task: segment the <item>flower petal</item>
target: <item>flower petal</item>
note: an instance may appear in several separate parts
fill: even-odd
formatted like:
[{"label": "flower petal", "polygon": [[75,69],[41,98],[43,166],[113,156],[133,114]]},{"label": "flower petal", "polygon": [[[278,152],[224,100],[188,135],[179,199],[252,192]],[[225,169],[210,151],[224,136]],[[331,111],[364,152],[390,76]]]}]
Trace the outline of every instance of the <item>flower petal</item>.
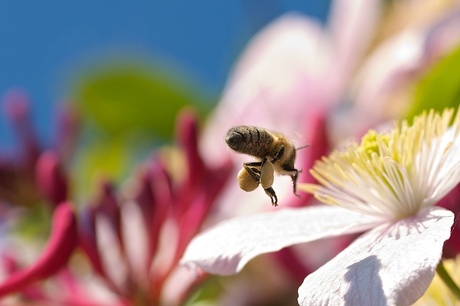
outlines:
[{"label": "flower petal", "polygon": [[41,254],[36,261],[29,266],[10,275],[0,285],[0,297],[9,293],[22,290],[33,283],[51,276],[61,269],[67,262],[77,245],[78,238],[77,233],[76,218],[72,208],[71,204],[67,202],[62,202],[55,210],[53,217],[53,225],[51,235],[46,246]]},{"label": "flower petal", "polygon": [[441,208],[433,207],[423,211],[416,217],[401,220],[392,224],[383,224],[360,237],[355,242],[329,262],[307,277],[299,289],[299,305],[409,305],[416,301],[425,291],[433,278],[436,267],[441,257],[443,243],[449,237],[453,219],[453,213]]},{"label": "flower petal", "polygon": [[52,151],[46,151],[39,156],[36,167],[36,181],[45,197],[55,205],[57,205],[67,199],[68,191],[68,184],[66,176],[62,168],[58,155]]},{"label": "flower petal", "polygon": [[[309,110],[328,106],[328,102],[321,98],[325,93],[322,86],[318,86],[318,77],[330,69],[324,68],[330,65],[330,46],[324,42],[325,38],[321,25],[313,20],[297,14],[287,14],[280,17],[267,26],[252,39],[238,60],[228,81],[218,106],[205,129],[200,143],[205,159],[214,163],[222,161],[222,156],[228,155],[229,150],[224,146],[214,145],[221,142],[228,129],[236,125],[245,124],[257,125],[280,132],[289,137],[294,137],[302,127],[303,115]],[[326,82],[321,78],[322,83]]]},{"label": "flower petal", "polygon": [[357,131],[364,131],[390,119],[405,115],[400,111],[405,111],[405,107],[399,104],[402,96],[404,101],[410,101],[405,94],[411,92],[408,88],[430,65],[457,46],[460,38],[459,31],[460,16],[458,8],[446,12],[434,23],[419,27],[412,26],[383,42],[370,54],[357,73],[352,95],[357,112],[355,117],[361,119],[357,121]]},{"label": "flower petal", "polygon": [[382,221],[338,207],[320,205],[301,209],[288,209],[236,218],[223,222],[212,229],[199,235],[193,239],[187,248],[181,261],[185,266],[198,267],[208,272],[219,274],[231,274],[240,271],[248,261],[258,255],[279,250],[290,245],[313,241],[318,239],[363,231]]},{"label": "flower petal", "polygon": [[148,242],[149,240],[147,226],[144,221],[141,208],[135,202],[127,202],[120,206],[121,214],[121,227],[123,240],[125,244],[125,254],[127,261],[127,263],[132,271],[133,275],[139,285],[148,284],[148,275],[150,262],[148,248]]},{"label": "flower petal", "polygon": [[335,59],[337,63],[336,69],[331,70],[333,74],[340,73],[341,81],[345,83],[355,69],[358,62],[367,48],[380,18],[381,6],[381,1],[370,0],[337,0],[332,2],[331,7],[331,14],[329,20],[331,33],[334,45],[337,52]]},{"label": "flower petal", "polygon": [[460,130],[459,132],[460,124],[460,107],[456,119],[457,125],[454,126],[448,129],[444,135],[437,141],[438,149],[443,151],[439,155],[442,157],[438,159],[439,165],[438,172],[434,174],[436,178],[434,184],[437,187],[433,193],[431,201],[435,203],[442,199],[445,196],[460,182]]}]

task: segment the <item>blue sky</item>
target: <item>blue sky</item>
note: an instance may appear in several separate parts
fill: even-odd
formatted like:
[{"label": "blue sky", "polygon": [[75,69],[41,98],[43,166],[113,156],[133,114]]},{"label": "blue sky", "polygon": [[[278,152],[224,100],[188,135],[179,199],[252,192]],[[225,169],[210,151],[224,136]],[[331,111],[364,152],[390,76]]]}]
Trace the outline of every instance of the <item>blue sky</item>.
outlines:
[{"label": "blue sky", "polygon": [[[263,0],[216,1],[212,0],[129,1],[30,1],[10,0],[0,2],[0,97],[10,88],[21,88],[27,91],[32,100],[33,119],[41,135],[46,140],[54,135],[52,123],[56,104],[66,99],[67,84],[84,67],[118,54],[138,55],[146,59],[168,62],[191,78],[196,79],[216,96],[223,87],[230,67],[249,38],[267,22],[287,11],[295,11],[325,19],[330,1],[312,0],[297,1]],[[3,112],[0,116],[0,148],[14,140]]]}]

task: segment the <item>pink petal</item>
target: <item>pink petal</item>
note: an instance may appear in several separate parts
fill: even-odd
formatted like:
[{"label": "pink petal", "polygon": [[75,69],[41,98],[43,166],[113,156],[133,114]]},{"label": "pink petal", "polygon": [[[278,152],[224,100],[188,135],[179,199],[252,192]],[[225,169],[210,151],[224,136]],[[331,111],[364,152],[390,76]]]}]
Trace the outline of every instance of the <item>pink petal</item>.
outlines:
[{"label": "pink petal", "polygon": [[[125,249],[127,262],[133,275],[139,285],[148,284],[148,277],[150,265],[151,264],[148,251],[149,233],[147,229],[148,227],[144,221],[144,220],[140,206],[133,202],[125,202],[121,207],[121,228],[123,236],[122,236],[125,243]],[[145,290],[149,288],[141,288]]]},{"label": "pink petal", "polygon": [[173,191],[171,179],[166,171],[165,166],[155,158],[151,162],[144,170],[146,171],[141,176],[138,189],[135,193],[134,200],[141,210],[144,224],[146,224],[148,235],[148,240],[147,244],[148,250],[148,257],[146,269],[150,269],[151,264],[157,251],[161,229],[164,223],[167,219],[167,215],[173,205]]},{"label": "pink petal", "polygon": [[[125,256],[124,250],[119,242],[120,238],[112,226],[112,222],[107,215],[96,215],[96,221],[95,225],[96,233],[96,240],[98,243],[97,250],[101,260],[102,269],[106,274],[111,283],[115,284],[116,289],[124,294],[126,294],[123,289],[127,288],[128,268],[126,264],[124,254]],[[118,267],[115,269],[112,267]]]},{"label": "pink petal", "polygon": [[[310,147],[303,149],[297,151],[296,166],[299,170],[306,169],[311,169],[316,161],[329,153],[329,138],[327,134],[327,126],[326,113],[323,111],[316,111],[314,110],[305,114],[305,119],[304,123],[305,127],[303,130],[304,139],[307,139]],[[292,194],[289,201],[286,204],[291,207],[297,207],[304,206],[306,202],[308,206],[316,201],[309,201],[315,197],[312,194],[302,193],[300,198]],[[302,171],[299,176],[298,183],[317,183],[316,179],[307,171]],[[291,189],[289,186],[289,192]]]},{"label": "pink petal", "polygon": [[198,128],[197,119],[195,115],[191,111],[187,110],[180,113],[176,125],[176,137],[185,154],[187,164],[189,168],[187,172],[187,179],[189,180],[189,184],[193,184],[193,182],[200,178],[203,174],[204,165],[198,150]]},{"label": "pink petal", "polygon": [[219,274],[231,274],[240,271],[249,260],[261,254],[277,251],[285,247],[297,244],[349,233],[356,233],[367,229],[380,222],[376,219],[337,207],[320,205],[306,208],[288,209],[236,218],[224,222],[194,238],[187,248],[181,261],[185,266],[198,267],[208,272]]},{"label": "pink petal", "polygon": [[79,230],[79,245],[88,258],[91,264],[93,269],[98,273],[104,277],[108,276],[107,275],[102,264],[101,257],[98,251],[98,242],[96,236],[96,225],[97,207],[93,206],[87,206],[79,216],[80,225]]},{"label": "pink petal", "polygon": [[299,305],[409,305],[416,301],[425,291],[429,285],[434,275],[436,267],[440,260],[444,241],[449,238],[453,219],[453,213],[441,208],[433,207],[421,212],[418,216],[406,219],[390,224],[383,224],[358,238],[355,242],[326,264],[306,278],[299,289]]},{"label": "pink petal", "polygon": [[373,51],[357,73],[354,96],[355,104],[359,111],[356,117],[361,125],[357,130],[366,130],[377,124],[400,115],[404,107],[389,105],[389,102],[394,102],[394,97],[399,94],[402,90],[407,91],[406,87],[418,77],[435,61],[457,46],[460,39],[460,10],[456,9],[452,13],[448,12],[432,24],[417,28],[410,28],[389,39],[382,43]]},{"label": "pink petal", "polygon": [[61,203],[56,209],[53,218],[53,225],[51,234],[48,243],[39,258],[33,264],[26,268],[18,271],[9,276],[0,286],[0,297],[15,291],[20,291],[29,285],[37,281],[42,280],[53,275],[65,265],[77,244],[78,239],[77,234],[76,218],[71,206],[69,203]]},{"label": "pink petal", "polygon": [[329,21],[333,43],[333,48],[337,54],[332,58],[338,62],[335,68],[331,70],[331,74],[339,74],[339,78],[343,85],[347,83],[351,73],[355,70],[356,66],[366,50],[375,31],[376,25],[379,21],[381,6],[381,1],[375,0],[335,0],[331,8],[331,13]]},{"label": "pink petal", "polygon": [[322,107],[328,104],[321,98],[325,91],[323,87],[316,86],[318,82],[318,75],[326,71],[325,66],[329,65],[330,50],[325,47],[323,31],[320,25],[312,20],[296,14],[288,14],[279,18],[266,27],[251,40],[246,49],[240,57],[226,86],[221,100],[209,123],[208,128],[204,131],[201,144],[207,160],[219,162],[228,152],[226,146],[217,146],[216,143],[222,143],[227,130],[233,126],[243,124],[260,126],[281,132],[293,138],[302,127],[303,116],[307,109]]},{"label": "pink petal", "polygon": [[59,158],[55,152],[51,151],[47,151],[41,154],[37,162],[36,169],[36,178],[37,184],[40,188],[42,192],[47,198],[50,201],[55,205],[57,205],[67,199],[67,193],[68,189],[66,177],[61,166]]}]

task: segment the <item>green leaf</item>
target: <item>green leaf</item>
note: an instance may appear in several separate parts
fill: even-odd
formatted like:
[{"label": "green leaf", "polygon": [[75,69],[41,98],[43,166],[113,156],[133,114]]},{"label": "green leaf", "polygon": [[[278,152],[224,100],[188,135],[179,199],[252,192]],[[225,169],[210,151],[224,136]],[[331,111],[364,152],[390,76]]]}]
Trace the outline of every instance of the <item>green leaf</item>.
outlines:
[{"label": "green leaf", "polygon": [[35,243],[38,241],[45,241],[48,236],[51,229],[52,216],[52,212],[50,208],[50,203],[41,202],[37,205],[30,207],[22,212],[20,216],[15,223],[14,231],[12,231],[12,235],[18,235],[22,238],[32,241]]},{"label": "green leaf", "polygon": [[218,298],[222,293],[224,288],[222,286],[219,281],[215,281],[220,277],[214,276],[202,283],[201,282],[199,289],[191,296],[189,298],[184,304],[185,306],[200,305],[206,306],[211,305],[215,305]]},{"label": "green leaf", "polygon": [[95,194],[100,187],[102,182],[107,181],[116,182],[121,179],[127,170],[131,160],[128,148],[124,141],[113,141],[97,142],[84,146],[79,152],[77,160],[74,166],[73,189],[74,196],[83,202],[88,200],[91,196]]},{"label": "green leaf", "polygon": [[154,146],[171,139],[174,133],[177,114],[185,107],[192,107],[199,115],[203,115],[210,106],[209,95],[204,94],[203,87],[194,86],[188,82],[170,67],[152,65],[151,62],[116,61],[112,59],[80,74],[71,87],[71,96],[79,115],[82,126],[82,136],[76,153],[77,159],[73,165],[74,181],[74,196],[84,201],[91,197],[99,189],[101,180],[109,180],[115,182],[121,182],[137,159],[144,159]]},{"label": "green leaf", "polygon": [[453,107],[457,108],[460,102],[460,47],[458,47],[435,64],[419,82],[416,86],[414,96],[414,102],[408,114],[407,118],[411,118],[425,110],[432,109],[441,110],[447,107]]},{"label": "green leaf", "polygon": [[164,70],[155,69],[131,64],[119,64],[109,65],[87,73],[77,83],[74,96],[75,100],[84,120],[89,120],[91,124],[108,136],[118,138],[132,137],[133,135],[156,136],[169,140],[173,134],[176,115],[183,107],[192,106],[200,112],[204,112],[205,108],[202,97],[197,90],[173,77]]}]

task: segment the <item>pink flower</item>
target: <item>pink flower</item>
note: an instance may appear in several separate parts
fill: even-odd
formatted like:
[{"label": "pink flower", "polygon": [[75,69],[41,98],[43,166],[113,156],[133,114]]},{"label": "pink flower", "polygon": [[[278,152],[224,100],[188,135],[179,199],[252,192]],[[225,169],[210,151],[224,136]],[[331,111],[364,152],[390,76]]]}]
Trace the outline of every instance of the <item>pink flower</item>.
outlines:
[{"label": "pink flower", "polygon": [[45,201],[54,206],[67,199],[67,183],[64,169],[73,151],[70,144],[75,140],[77,132],[77,124],[71,112],[61,112],[57,128],[60,137],[57,141],[53,149],[46,149],[39,139],[30,117],[29,100],[24,92],[17,90],[12,90],[4,96],[4,104],[7,114],[11,120],[19,140],[19,148],[15,148],[8,155],[8,150],[2,150],[0,154],[0,205],[7,208],[20,207],[35,209]]},{"label": "pink flower", "polygon": [[[200,230],[228,177],[230,168],[228,162],[215,167],[206,167],[197,149],[197,129],[194,117],[189,113],[184,113],[178,120],[178,141],[185,157],[185,163],[172,154],[166,159],[184,166],[179,168],[180,173],[171,173],[161,158],[157,155],[146,165],[141,168],[124,191],[116,193],[114,188],[109,184],[104,185],[102,196],[96,206],[90,207],[84,211],[80,230],[81,244],[94,270],[105,282],[108,288],[129,305],[139,300],[149,305],[170,304],[180,303],[186,297],[192,285],[199,281],[192,275],[177,268],[177,264],[189,242]],[[174,296],[168,296],[167,292],[170,285],[174,285]]]},{"label": "pink flower", "polygon": [[379,9],[378,1],[357,1],[335,1],[332,7],[329,27],[325,28],[315,20],[296,14],[287,14],[280,17],[267,26],[251,40],[234,67],[217,108],[210,120],[202,138],[203,153],[213,161],[228,153],[220,146],[215,146],[216,142],[221,142],[227,130],[233,126],[243,124],[260,126],[281,132],[291,137],[305,129],[305,118],[310,112],[319,115],[331,110],[342,101],[344,91],[356,66],[368,44],[378,19]]},{"label": "pink flower", "polygon": [[[329,131],[328,122],[331,111],[342,102],[344,92],[371,39],[379,14],[379,1],[358,1],[335,1],[331,9],[329,25],[325,27],[315,20],[293,13],[282,16],[272,22],[253,38],[239,58],[228,80],[217,108],[208,122],[200,139],[200,149],[207,162],[211,164],[219,164],[224,157],[234,160],[233,178],[236,177],[242,163],[249,161],[247,156],[233,154],[223,143],[224,136],[231,127],[238,125],[254,125],[278,132],[293,140],[296,147],[315,143],[315,150],[306,149],[298,152],[296,166],[300,169],[309,169],[317,158],[329,151],[328,135]],[[238,184],[229,184],[219,197],[221,218],[269,208],[265,194],[259,190],[249,193],[245,193],[238,189]],[[279,192],[280,205],[298,206],[306,204],[310,198],[304,194],[300,200],[294,196],[288,187],[291,183],[288,178],[276,178],[273,188]],[[312,179],[305,170],[299,177],[299,182],[312,182]]]},{"label": "pink flower", "polygon": [[[36,283],[56,276],[64,270],[78,242],[76,217],[71,204],[68,200],[67,187],[67,177],[57,153],[51,150],[45,151],[35,132],[30,119],[28,98],[23,92],[15,90],[7,93],[4,97],[5,107],[7,114],[11,120],[18,135],[20,147],[9,155],[4,153],[0,158],[0,205],[2,214],[4,230],[8,230],[8,235],[3,233],[3,247],[0,255],[3,277],[0,283],[0,296],[4,297],[13,293],[20,294],[23,298],[42,302],[58,301],[56,295]],[[34,261],[27,263],[24,259],[23,253],[33,254],[29,248],[25,251],[25,240],[13,234],[15,225],[19,227],[26,220],[32,220],[37,223],[29,227],[45,224],[42,219],[47,213],[52,216],[52,225],[48,240],[44,248]],[[59,131],[68,141],[72,139],[75,131],[69,132],[68,128],[63,128]],[[56,152],[63,148],[58,142]],[[22,245],[22,249],[18,250],[16,244]],[[69,123],[66,127],[70,128],[73,124]],[[35,242],[39,246],[39,238]],[[14,304],[18,301],[12,298]],[[33,219],[26,219],[32,215]],[[50,204],[43,207],[44,203]]]},{"label": "pink flower", "polygon": [[[0,298],[13,292],[24,292],[27,297],[28,287],[38,281],[49,278],[55,274],[66,265],[78,242],[76,218],[70,203],[64,202],[56,207],[53,217],[53,225],[49,239],[44,249],[38,258],[32,264],[27,267],[22,269],[14,268],[4,281],[0,282]],[[7,253],[2,253],[3,259],[8,259]],[[15,260],[11,257],[10,261]]]}]

